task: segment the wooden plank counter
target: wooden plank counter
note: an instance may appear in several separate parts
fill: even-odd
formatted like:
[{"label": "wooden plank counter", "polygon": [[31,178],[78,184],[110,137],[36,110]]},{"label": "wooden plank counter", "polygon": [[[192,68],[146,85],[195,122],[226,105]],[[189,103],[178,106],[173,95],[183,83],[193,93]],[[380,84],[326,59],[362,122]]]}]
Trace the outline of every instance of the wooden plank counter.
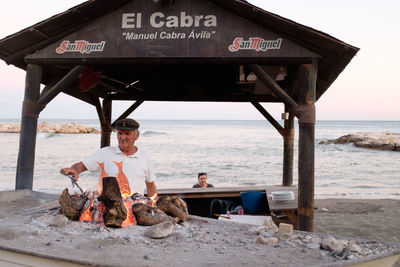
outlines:
[{"label": "wooden plank counter", "polygon": [[[274,185],[268,186],[266,188],[267,199],[272,218],[277,225],[282,222],[292,224],[294,227],[294,229],[298,229],[297,221],[298,207],[298,191],[297,186],[285,186]],[[294,194],[294,199],[290,201],[276,201],[272,200],[271,194],[275,191],[292,191]]]},{"label": "wooden plank counter", "polygon": [[233,187],[199,188],[185,188],[163,189],[158,189],[158,193],[159,197],[166,195],[176,195],[185,200],[186,204],[187,203],[189,214],[206,217],[211,217],[212,213],[211,202],[216,199],[231,201],[238,203],[238,205],[242,205],[240,193],[250,191],[258,191],[265,192],[266,186],[241,186],[239,187]]},{"label": "wooden plank counter", "polygon": [[159,196],[166,195],[176,195],[182,198],[188,199],[193,198],[205,198],[228,197],[240,197],[240,192],[253,191],[260,191],[265,192],[267,186],[241,186],[239,187],[223,187],[217,188],[219,187],[213,188],[186,188],[164,189],[158,189],[157,192]]}]

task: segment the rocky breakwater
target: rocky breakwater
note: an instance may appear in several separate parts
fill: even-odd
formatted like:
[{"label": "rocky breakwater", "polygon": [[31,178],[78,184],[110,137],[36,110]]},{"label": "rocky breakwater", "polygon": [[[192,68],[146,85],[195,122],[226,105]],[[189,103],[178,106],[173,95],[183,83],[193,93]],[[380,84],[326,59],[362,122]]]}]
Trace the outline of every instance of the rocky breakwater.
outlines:
[{"label": "rocky breakwater", "polygon": [[[100,132],[92,127],[71,122],[72,123],[51,123],[43,122],[38,124],[37,131],[43,133],[52,133],[75,134],[83,134],[94,133],[96,134]],[[20,133],[20,123],[0,123],[0,133]]]},{"label": "rocky breakwater", "polygon": [[372,149],[394,151],[400,151],[400,133],[392,133],[388,132],[376,133],[371,133],[365,132],[367,133],[348,134],[335,139],[324,141],[322,141],[318,144],[346,144],[351,143],[358,147],[368,148]]}]

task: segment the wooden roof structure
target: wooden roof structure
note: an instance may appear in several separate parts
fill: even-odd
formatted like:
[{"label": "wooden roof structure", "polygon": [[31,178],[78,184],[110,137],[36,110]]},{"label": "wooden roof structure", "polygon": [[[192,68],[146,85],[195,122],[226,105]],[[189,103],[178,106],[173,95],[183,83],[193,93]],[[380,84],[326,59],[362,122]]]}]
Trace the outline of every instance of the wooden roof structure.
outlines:
[{"label": "wooden roof structure", "polygon": [[[293,41],[318,55],[317,100],[326,91],[358,51],[358,49],[324,33],[284,18],[261,9],[246,2],[237,0],[210,0],[216,7],[220,7],[249,20],[261,26],[272,30],[281,36]],[[98,0],[94,0],[85,2],[57,15],[29,27],[21,31],[0,40],[0,58],[4,60],[7,64],[12,64],[22,69],[26,69],[26,64],[30,61],[25,61],[25,56],[42,49],[51,44],[86,26],[99,20],[107,14],[130,3],[137,1],[125,0],[114,1]],[[46,84],[51,81],[53,77],[67,71],[61,68],[56,70],[52,66],[44,69],[44,75],[43,82]],[[108,91],[109,88],[97,92],[100,96],[102,91]],[[222,56],[216,60],[226,58]],[[158,98],[154,96],[149,98]]]},{"label": "wooden roof structure", "polygon": [[[117,119],[126,117],[145,101],[202,101],[225,102],[251,102],[279,132],[284,140],[284,164],[283,185],[292,184],[293,160],[294,117],[299,118],[299,229],[312,230],[313,219],[315,102],[320,98],[356,54],[359,49],[324,33],[269,12],[241,0],[90,0],[0,40],[0,58],[6,62],[27,71],[25,94],[21,123],[21,136],[17,170],[16,189],[32,188],[37,117],[40,112],[51,100],[61,92],[68,94],[92,105],[96,108],[102,128],[101,146],[109,145],[112,126],[111,115],[112,101],[119,100],[137,101]],[[260,105],[260,102],[281,102],[285,104],[286,118],[283,127]],[[47,85],[40,92],[40,84]]]}]

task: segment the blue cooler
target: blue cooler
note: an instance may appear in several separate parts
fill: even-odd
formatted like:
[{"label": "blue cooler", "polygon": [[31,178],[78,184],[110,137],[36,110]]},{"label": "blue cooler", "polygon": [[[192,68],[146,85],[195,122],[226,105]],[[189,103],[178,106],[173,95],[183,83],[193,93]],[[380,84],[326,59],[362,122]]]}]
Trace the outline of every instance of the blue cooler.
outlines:
[{"label": "blue cooler", "polygon": [[242,192],[240,193],[245,214],[246,213],[251,214],[255,214],[259,213],[264,212],[266,211],[267,203],[266,194],[265,192],[249,191],[247,192]]}]

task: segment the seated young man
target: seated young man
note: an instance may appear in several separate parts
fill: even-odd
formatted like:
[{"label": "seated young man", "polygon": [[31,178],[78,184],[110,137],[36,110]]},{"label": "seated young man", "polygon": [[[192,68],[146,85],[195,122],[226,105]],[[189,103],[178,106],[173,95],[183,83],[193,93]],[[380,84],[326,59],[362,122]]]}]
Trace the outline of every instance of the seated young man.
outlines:
[{"label": "seated young man", "polygon": [[193,185],[193,188],[206,188],[215,187],[211,184],[208,184],[207,181],[207,173],[201,172],[199,173],[198,174],[198,183]]}]

